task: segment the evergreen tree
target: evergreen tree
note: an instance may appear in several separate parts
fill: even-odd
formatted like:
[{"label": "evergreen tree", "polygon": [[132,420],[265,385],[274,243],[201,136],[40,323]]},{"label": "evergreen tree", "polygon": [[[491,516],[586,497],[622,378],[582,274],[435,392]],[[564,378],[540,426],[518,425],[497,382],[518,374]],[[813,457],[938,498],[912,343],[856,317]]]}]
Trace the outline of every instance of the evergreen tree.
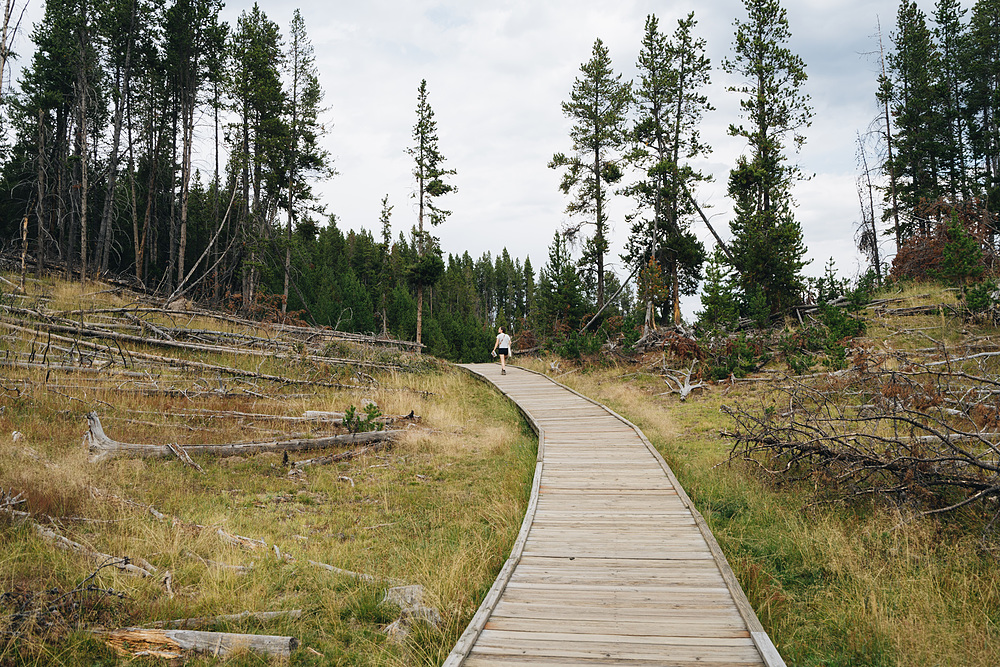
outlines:
[{"label": "evergreen tree", "polygon": [[790,305],[798,296],[802,286],[801,272],[805,251],[801,229],[792,212],[791,183],[801,175],[797,166],[789,164],[784,153],[789,140],[796,149],[804,142],[803,130],[809,126],[812,113],[808,97],[801,89],[807,78],[803,61],[784,46],[790,36],[786,13],[777,0],[743,0],[749,17],[745,22],[737,21],[733,57],[723,63],[727,72],[741,76],[745,83],[728,89],[743,96],[740,102],[746,125],[730,125],[729,134],[746,138],[751,155],[740,157],[730,174],[729,195],[734,199],[735,219],[730,223],[733,239],[730,249],[734,267],[740,275],[740,285],[745,297],[757,288],[762,291],[772,312],[777,312]]},{"label": "evergreen tree", "polygon": [[904,241],[915,233],[926,235],[931,230],[926,216],[921,215],[923,206],[939,199],[943,193],[939,173],[942,162],[942,117],[940,113],[940,89],[938,84],[940,67],[940,55],[934,43],[924,14],[912,0],[903,0],[897,14],[897,30],[894,36],[896,50],[888,59],[892,78],[891,99],[896,128],[896,151],[894,167],[901,215],[901,236]]},{"label": "evergreen tree", "polygon": [[549,249],[549,260],[540,272],[536,293],[539,315],[543,328],[547,334],[557,333],[562,329],[579,327],[587,309],[587,305],[583,297],[583,289],[564,238],[557,232]]},{"label": "evergreen tree", "polygon": [[975,4],[971,16],[967,46],[966,71],[968,86],[965,108],[969,126],[969,138],[978,189],[985,200],[985,208],[993,214],[1000,213],[1000,105],[1000,0],[978,0]]},{"label": "evergreen tree", "polygon": [[230,47],[233,57],[233,70],[230,85],[236,119],[231,137],[231,156],[233,175],[239,186],[240,194],[239,209],[244,258],[241,275],[243,307],[247,309],[254,300],[264,259],[262,250],[269,221],[273,219],[286,181],[284,170],[288,144],[288,129],[284,113],[286,101],[281,82],[280,67],[283,62],[280,31],[255,2],[253,7],[239,16]]},{"label": "evergreen tree", "polygon": [[698,326],[704,329],[712,329],[733,325],[739,318],[739,302],[730,268],[723,254],[717,249],[710,258],[706,268],[706,279],[704,288],[701,295],[701,302],[704,309],[698,316]]},{"label": "evergreen tree", "polygon": [[968,154],[968,129],[965,108],[967,97],[966,61],[968,36],[963,21],[965,10],[960,7],[958,0],[937,0],[934,14],[936,26],[934,34],[941,62],[937,90],[940,101],[940,127],[943,133],[941,163],[942,177],[947,184],[947,192],[952,201],[967,200],[971,195],[967,166]]},{"label": "evergreen tree", "polygon": [[628,245],[628,258],[633,265],[640,264],[650,271],[649,258],[656,258],[651,266],[665,268],[671,286],[667,292],[646,290],[646,326],[653,325],[653,296],[672,309],[675,323],[680,321],[679,295],[695,293],[705,252],[702,245],[683,219],[694,211],[689,195],[695,184],[708,178],[688,165],[685,161],[709,154],[711,148],[702,143],[698,129],[703,114],[713,109],[701,89],[710,82],[710,61],[705,55],[705,41],[692,35],[696,22],[691,12],[685,19],[679,20],[672,41],[659,31],[657,18],[652,15],[646,18],[646,31],[637,65],[641,75],[634,94],[639,115],[633,132],[635,147],[631,159],[644,170],[644,178],[626,190],[636,199],[640,211],[635,217]]},{"label": "evergreen tree", "polygon": [[980,244],[965,228],[959,218],[957,211],[952,211],[943,231],[946,241],[942,249],[942,253],[939,272],[941,278],[951,283],[956,284],[964,289],[968,283],[979,279],[985,271],[982,248]]},{"label": "evergreen tree", "polygon": [[219,13],[222,7],[222,0],[177,0],[166,12],[165,20],[166,62],[168,66],[175,112],[180,118],[180,143],[179,216],[171,216],[170,245],[170,262],[167,279],[168,290],[172,287],[174,269],[178,284],[185,278],[185,256],[187,252],[189,194],[192,175],[197,113],[206,101],[203,97],[204,90],[212,81],[222,77],[218,59],[209,55],[224,49],[225,31],[219,23]]},{"label": "evergreen tree", "polygon": [[428,101],[427,81],[423,79],[418,87],[417,120],[412,131],[413,145],[406,151],[415,161],[413,173],[418,188],[414,194],[418,201],[418,222],[415,241],[419,263],[411,270],[411,277],[415,284],[417,292],[415,341],[421,343],[424,291],[425,287],[434,283],[443,271],[443,261],[433,239],[425,228],[425,219],[432,227],[443,223],[451,212],[437,206],[436,199],[457,189],[444,181],[445,177],[456,174],[454,169],[443,169],[445,159],[438,149],[437,123],[434,119],[434,113]]},{"label": "evergreen tree", "polygon": [[291,245],[292,231],[295,219],[302,214],[302,208],[316,202],[308,179],[333,176],[334,172],[330,165],[329,153],[320,146],[319,142],[325,130],[319,119],[323,94],[315,61],[314,50],[306,32],[305,21],[297,8],[293,15],[286,58],[289,87],[287,103],[288,135],[287,176],[287,202],[285,263],[282,312],[285,312],[288,297],[291,266]]},{"label": "evergreen tree", "polygon": [[564,169],[560,187],[562,193],[573,196],[565,211],[573,220],[567,232],[571,235],[579,233],[584,225],[592,225],[594,230],[584,254],[592,262],[597,284],[597,308],[604,304],[604,258],[609,246],[607,237],[609,221],[607,211],[608,185],[618,182],[622,176],[619,151],[625,146],[626,134],[624,125],[631,98],[630,84],[621,81],[621,74],[614,74],[608,52],[600,38],[594,44],[591,59],[580,67],[582,75],[575,80],[568,102],[562,104],[563,114],[574,121],[570,132],[573,154],[556,153],[549,164],[549,168]]}]

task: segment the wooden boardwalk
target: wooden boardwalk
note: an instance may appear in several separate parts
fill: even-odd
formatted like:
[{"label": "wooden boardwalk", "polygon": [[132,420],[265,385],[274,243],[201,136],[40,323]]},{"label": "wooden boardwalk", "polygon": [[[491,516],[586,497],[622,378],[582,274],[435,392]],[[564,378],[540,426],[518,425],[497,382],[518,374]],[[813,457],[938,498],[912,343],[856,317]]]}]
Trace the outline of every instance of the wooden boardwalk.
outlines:
[{"label": "wooden boardwalk", "polygon": [[480,608],[445,663],[447,667],[507,666],[626,665],[658,666],[703,664],[784,666],[784,662],[765,633],[700,514],[695,510],[666,463],[637,428],[614,412],[539,374],[510,366],[503,377],[497,364],[464,365],[465,369],[494,384],[519,407],[539,434],[539,452],[530,504],[512,553]]}]

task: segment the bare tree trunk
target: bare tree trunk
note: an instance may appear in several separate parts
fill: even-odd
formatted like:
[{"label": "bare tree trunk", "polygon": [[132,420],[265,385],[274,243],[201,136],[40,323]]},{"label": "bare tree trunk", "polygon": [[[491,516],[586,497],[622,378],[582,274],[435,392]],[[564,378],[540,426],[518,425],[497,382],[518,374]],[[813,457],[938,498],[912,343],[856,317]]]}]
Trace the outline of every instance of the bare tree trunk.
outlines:
[{"label": "bare tree trunk", "polygon": [[[185,266],[185,257],[187,242],[188,209],[191,171],[191,160],[193,137],[194,113],[194,106],[193,91],[185,95],[185,100],[182,106],[182,130],[183,134],[182,155],[182,164],[180,202],[180,220],[179,243],[177,258],[177,276],[178,282],[183,281]],[[189,95],[193,99],[186,99]]]},{"label": "bare tree trunk", "polygon": [[38,124],[37,141],[38,153],[37,176],[37,201],[36,208],[37,228],[36,251],[36,277],[40,278],[44,270],[46,255],[45,241],[46,233],[46,224],[45,220],[47,213],[46,201],[45,138],[45,113],[44,109],[38,109]]},{"label": "bare tree trunk", "polygon": [[[218,220],[220,209],[220,202],[219,198],[221,189],[219,162],[219,108],[220,96],[219,85],[216,80],[214,88],[215,97],[214,112],[214,157],[215,161],[214,172],[214,198],[213,203],[214,219]],[[221,296],[221,287],[218,266],[221,255],[217,254],[212,274],[213,278],[213,304],[218,306]],[[217,246],[216,253],[221,253]]]},{"label": "bare tree trunk", "polygon": [[601,189],[600,156],[599,149],[595,149],[594,175],[596,194],[595,198],[596,212],[595,222],[596,226],[595,241],[597,256],[597,308],[602,311],[605,302],[604,295],[605,284],[604,279],[604,253],[603,246],[605,239],[602,219],[603,209],[602,193]]},{"label": "bare tree trunk", "polygon": [[21,291],[24,292],[26,284],[28,244],[28,231],[29,215],[26,213],[23,218],[21,227],[22,245],[21,264],[20,287]]},{"label": "bare tree trunk", "polygon": [[678,263],[675,258],[673,265],[672,278],[673,306],[673,320],[675,325],[679,325],[681,322],[681,312],[679,302],[679,286]]},{"label": "bare tree trunk", "polygon": [[172,292],[174,285],[173,278],[177,260],[178,236],[177,201],[174,190],[176,185],[177,145],[176,141],[178,114],[175,108],[172,117],[172,127],[170,147],[170,166],[169,170],[170,176],[169,193],[170,197],[169,216],[168,263],[165,277],[167,293]]},{"label": "bare tree trunk", "polygon": [[423,296],[424,286],[421,284],[417,284],[417,310],[416,333],[416,342],[421,344],[422,322]]},{"label": "bare tree trunk", "polygon": [[[98,246],[95,252],[95,261],[98,265],[98,270],[101,274],[107,271],[113,234],[111,230],[120,154],[120,141],[125,107],[129,96],[129,86],[131,70],[131,54],[132,40],[128,39],[123,70],[116,73],[116,88],[119,94],[115,105],[111,150],[108,167],[108,178],[98,240]],[[136,8],[133,2],[130,35],[134,32]]]},{"label": "bare tree trunk", "polygon": [[[89,89],[87,77],[87,61],[86,57],[81,57],[78,67],[78,88],[77,92],[78,100],[78,150],[80,174],[79,192],[80,230],[80,276],[81,282],[86,281],[88,265],[88,221],[87,217],[88,201],[88,164],[89,156],[87,126],[88,95]],[[88,44],[87,33],[87,20],[86,11],[84,7],[83,25],[80,36],[80,46],[82,54],[86,54]]]}]

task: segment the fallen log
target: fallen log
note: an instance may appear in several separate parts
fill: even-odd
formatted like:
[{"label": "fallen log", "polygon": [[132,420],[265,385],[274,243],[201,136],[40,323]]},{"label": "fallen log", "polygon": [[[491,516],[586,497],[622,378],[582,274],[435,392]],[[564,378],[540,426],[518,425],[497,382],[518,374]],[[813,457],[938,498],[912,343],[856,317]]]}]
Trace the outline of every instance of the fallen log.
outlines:
[{"label": "fallen log", "polygon": [[[93,559],[111,564],[118,569],[131,574],[146,577],[154,577],[157,573],[156,569],[143,559],[127,558],[119,558],[106,554],[98,552],[63,536],[51,529],[38,523],[33,523],[33,527],[39,535],[59,548],[78,553]],[[136,566],[137,561],[141,564]]]},{"label": "fallen log", "polygon": [[[304,438],[281,441],[276,440],[259,442],[187,445],[180,448],[188,454],[208,454],[221,457],[250,455],[265,452],[289,452],[315,450],[336,446],[371,443],[391,440],[399,436],[403,431],[393,430],[391,431],[378,431],[313,438]],[[91,462],[99,462],[118,455],[128,455],[155,458],[168,458],[178,456],[169,445],[123,443],[111,439],[104,432],[96,412],[92,412],[87,415],[89,428],[84,437],[84,442],[94,455]]]},{"label": "fallen log", "polygon": [[235,623],[250,619],[261,621],[267,621],[286,618],[297,619],[302,616],[303,610],[295,610],[264,612],[253,612],[247,611],[236,614],[170,620],[149,623],[145,626],[154,629],[194,629],[201,628],[218,623]]},{"label": "fallen log", "polygon": [[[58,548],[77,553],[105,563],[129,574],[146,577],[153,577],[158,574],[157,569],[143,559],[126,557],[118,558],[95,550],[82,544],[69,539],[50,528],[35,521],[29,513],[13,509],[15,505],[23,502],[19,494],[15,499],[5,498],[4,504],[0,506],[0,511],[5,513],[19,520],[23,520],[30,523],[38,535]],[[165,579],[170,577],[171,573],[167,572]]]},{"label": "fallen log", "polygon": [[252,356],[286,360],[307,360],[322,364],[356,366],[386,370],[405,370],[406,366],[324,356],[312,354],[299,355],[230,346],[184,342],[139,336],[114,331],[91,326],[57,324],[48,322],[36,322],[36,327],[44,331],[74,334],[79,336],[181,350],[238,356]]},{"label": "fallen log", "polygon": [[879,308],[874,309],[877,315],[884,316],[898,316],[937,315],[943,311],[947,311],[955,315],[961,314],[960,307],[955,304],[943,303],[939,304],[918,306],[891,309]]},{"label": "fallen log", "polygon": [[381,451],[391,447],[391,442],[387,441],[383,441],[357,450],[346,451],[341,453],[308,459],[291,463],[292,470],[298,470],[313,465],[327,465],[338,462],[347,461],[366,454]]},{"label": "fallen log", "polygon": [[264,655],[288,658],[299,645],[296,637],[284,636],[243,634],[174,629],[152,629],[134,627],[112,630],[92,630],[91,632],[119,651],[132,656],[145,655],[171,659],[182,658],[186,652],[197,652],[222,657],[237,651],[247,650]]}]

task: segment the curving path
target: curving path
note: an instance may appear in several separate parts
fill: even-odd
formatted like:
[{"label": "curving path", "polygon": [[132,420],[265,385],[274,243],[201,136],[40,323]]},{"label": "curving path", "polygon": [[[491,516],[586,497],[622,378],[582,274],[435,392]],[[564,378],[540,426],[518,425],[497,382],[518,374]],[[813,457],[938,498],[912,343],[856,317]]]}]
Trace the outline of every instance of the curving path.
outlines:
[{"label": "curving path", "polygon": [[539,435],[538,459],[530,503],[516,544],[494,585],[445,663],[449,667],[502,666],[629,665],[656,666],[705,664],[785,666],[781,658],[761,626],[712,535],[661,456],[634,425],[603,406],[540,374],[510,366],[503,377],[497,364],[475,364],[462,367],[493,384],[518,405]]}]

